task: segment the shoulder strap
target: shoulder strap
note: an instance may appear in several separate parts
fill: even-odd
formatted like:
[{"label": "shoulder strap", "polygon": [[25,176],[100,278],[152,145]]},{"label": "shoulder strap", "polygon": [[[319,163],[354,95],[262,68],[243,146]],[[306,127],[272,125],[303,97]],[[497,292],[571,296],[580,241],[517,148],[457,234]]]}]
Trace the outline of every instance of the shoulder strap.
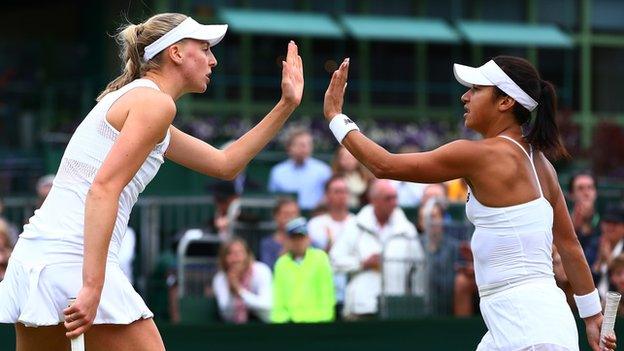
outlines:
[{"label": "shoulder strap", "polygon": [[523,152],[526,155],[530,162],[533,172],[534,173],[541,197],[543,197],[543,193],[542,189],[536,169],[533,160],[533,152],[532,147],[533,146],[529,145],[529,149],[530,153],[527,153],[527,152],[523,146],[515,140],[510,137],[503,135],[501,135],[497,136],[508,140],[512,142],[518,146]]}]

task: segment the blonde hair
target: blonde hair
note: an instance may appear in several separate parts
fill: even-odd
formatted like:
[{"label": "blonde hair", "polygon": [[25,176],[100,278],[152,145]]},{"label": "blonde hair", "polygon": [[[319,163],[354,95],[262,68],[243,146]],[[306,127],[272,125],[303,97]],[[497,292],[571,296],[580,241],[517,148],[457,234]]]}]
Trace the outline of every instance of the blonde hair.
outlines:
[{"label": "blonde hair", "polygon": [[129,24],[121,28],[115,38],[120,48],[120,57],[124,66],[121,74],[107,85],[104,91],[100,93],[96,100],[99,101],[107,94],[118,89],[134,80],[139,78],[145,74],[148,70],[159,68],[160,54],[145,62],[143,56],[145,47],[149,45],[184,21],[188,16],[177,13],[164,13],[153,16],[144,22],[139,24]]}]

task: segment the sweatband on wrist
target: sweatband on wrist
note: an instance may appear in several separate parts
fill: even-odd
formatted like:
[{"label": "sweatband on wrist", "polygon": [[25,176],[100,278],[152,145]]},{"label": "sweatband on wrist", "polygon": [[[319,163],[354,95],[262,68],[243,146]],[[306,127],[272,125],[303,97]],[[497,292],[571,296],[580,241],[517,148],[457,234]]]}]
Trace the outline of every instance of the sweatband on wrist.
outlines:
[{"label": "sweatband on wrist", "polygon": [[356,124],[347,116],[343,114],[339,114],[334,116],[330,122],[329,127],[332,132],[339,143],[342,143],[343,140],[349,132],[355,130],[359,131],[360,130]]},{"label": "sweatband on wrist", "polygon": [[600,298],[597,289],[593,289],[595,290],[590,293],[585,295],[579,296],[574,293],[574,299],[579,312],[579,316],[582,318],[590,317],[599,313],[603,310],[600,302]]}]

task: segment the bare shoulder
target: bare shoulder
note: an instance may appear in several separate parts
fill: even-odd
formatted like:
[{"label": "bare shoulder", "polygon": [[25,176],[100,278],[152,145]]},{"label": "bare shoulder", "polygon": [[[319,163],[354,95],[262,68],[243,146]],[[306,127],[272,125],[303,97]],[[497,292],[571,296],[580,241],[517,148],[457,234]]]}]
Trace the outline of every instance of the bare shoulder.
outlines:
[{"label": "bare shoulder", "polygon": [[127,101],[131,110],[146,112],[150,114],[174,116],[176,112],[176,107],[175,102],[170,95],[154,89],[145,87],[139,87],[132,90],[127,93]]},{"label": "bare shoulder", "polygon": [[541,152],[538,152],[535,158],[535,166],[539,175],[539,179],[543,189],[544,195],[547,199],[552,200],[556,199],[561,191],[557,173],[554,167],[548,158]]}]

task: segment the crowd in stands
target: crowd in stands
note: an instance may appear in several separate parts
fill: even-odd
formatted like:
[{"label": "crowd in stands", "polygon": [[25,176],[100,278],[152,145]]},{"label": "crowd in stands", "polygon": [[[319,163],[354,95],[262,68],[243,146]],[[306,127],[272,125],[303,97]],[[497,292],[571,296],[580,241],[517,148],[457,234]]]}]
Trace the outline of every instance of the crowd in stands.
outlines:
[{"label": "crowd in stands", "polygon": [[[214,216],[205,230],[221,242],[217,257],[218,267],[206,284],[206,299],[215,299],[221,321],[238,324],[254,321],[268,323],[301,322],[327,322],[335,320],[365,320],[379,317],[387,306],[380,304],[382,297],[408,297],[421,301],[427,314],[463,317],[478,314],[478,296],[469,241],[472,228],[449,212],[453,204],[462,207],[468,195],[468,187],[463,180],[437,184],[420,184],[377,179],[343,147],[337,147],[330,164],[313,157],[313,145],[317,144],[313,131],[295,127],[284,141],[288,158],[271,169],[266,191],[276,199],[271,218],[274,232],[251,239],[258,241],[252,246],[249,237],[238,237],[233,225],[241,214],[241,198],[245,193],[245,173],[232,182],[216,182],[208,191],[214,196]],[[595,178],[588,172],[580,172],[571,177],[567,190],[571,220],[601,296],[611,289],[624,294],[624,206],[620,200],[599,207]],[[12,224],[2,217],[2,206],[0,202],[0,281],[4,274],[20,223]],[[132,282],[132,262],[136,249],[136,236],[130,227],[119,259]],[[572,292],[556,248],[553,253],[553,274],[557,283],[567,295],[573,308]],[[45,176],[36,185],[37,207],[42,204],[53,181],[53,176]],[[179,298],[175,292],[175,269],[167,271],[170,300]],[[169,315],[174,322],[179,320],[177,302]],[[408,144],[400,152],[420,151],[416,144]],[[619,314],[624,317],[624,307]]]}]

